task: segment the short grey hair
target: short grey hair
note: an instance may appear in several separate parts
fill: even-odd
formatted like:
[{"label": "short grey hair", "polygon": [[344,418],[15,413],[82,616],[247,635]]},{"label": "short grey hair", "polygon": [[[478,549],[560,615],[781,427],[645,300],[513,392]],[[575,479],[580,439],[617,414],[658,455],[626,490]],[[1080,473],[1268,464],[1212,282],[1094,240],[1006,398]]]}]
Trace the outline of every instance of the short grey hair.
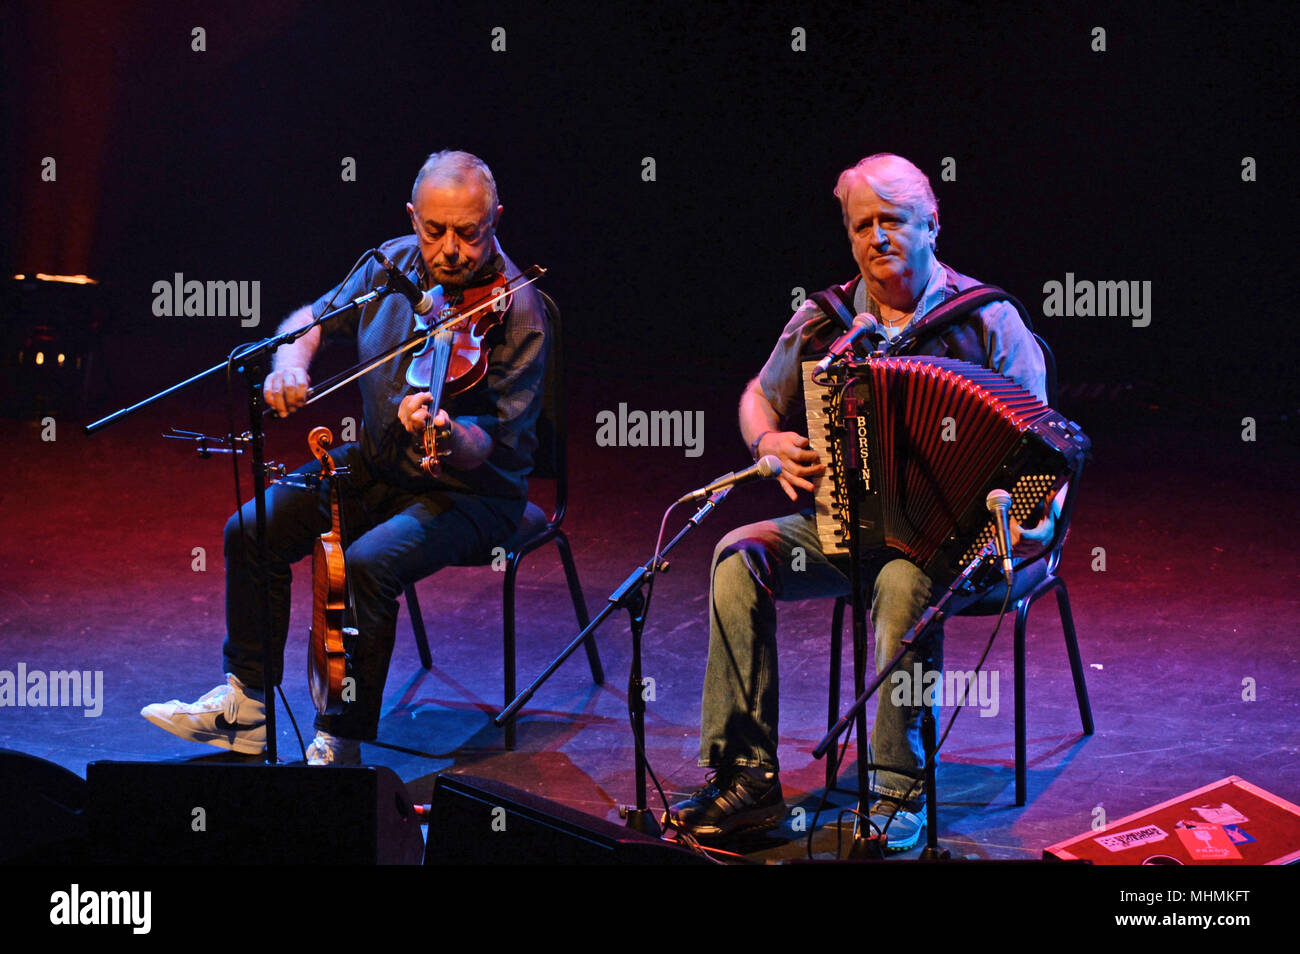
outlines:
[{"label": "short grey hair", "polygon": [[412,188],[411,201],[414,205],[421,184],[428,178],[463,185],[473,176],[477,177],[488,194],[490,213],[494,214],[499,202],[497,188],[491,170],[483,160],[467,152],[455,150],[445,150],[431,154],[419,170]]},{"label": "short grey hair", "polygon": [[847,199],[853,188],[863,181],[879,196],[889,202],[910,208],[924,216],[931,217],[938,223],[937,201],[927,176],[909,160],[892,153],[878,153],[867,157],[841,172],[833,193],[841,203],[842,211],[847,221]]}]

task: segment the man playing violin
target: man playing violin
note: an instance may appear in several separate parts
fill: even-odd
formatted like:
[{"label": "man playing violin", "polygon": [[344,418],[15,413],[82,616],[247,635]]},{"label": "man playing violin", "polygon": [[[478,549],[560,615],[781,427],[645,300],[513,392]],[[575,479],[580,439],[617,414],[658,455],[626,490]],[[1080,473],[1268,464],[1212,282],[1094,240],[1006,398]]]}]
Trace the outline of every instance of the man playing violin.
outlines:
[{"label": "man playing violin", "polygon": [[[486,336],[487,370],[483,380],[430,414],[431,392],[407,382],[413,351],[391,359],[359,379],[364,404],[360,440],[330,452],[335,464],[348,470],[339,487],[347,570],[358,635],[349,652],[356,693],[339,714],[317,716],[315,738],[307,753],[311,764],[360,764],[360,743],[376,737],[385,682],[393,648],[399,595],[406,586],[448,565],[481,560],[512,536],[523,515],[541,405],[547,345],[544,305],[535,288],[523,287],[510,298],[503,323]],[[245,753],[262,753],[266,742],[262,650],[265,627],[271,628],[273,680],[280,681],[289,622],[291,564],[307,555],[332,522],[328,495],[277,484],[268,489],[268,565],[260,565],[251,500],[226,525],[227,633],[223,649],[226,681],[192,703],[170,702],[145,706],[142,716],[179,737]],[[414,234],[385,242],[379,249],[404,273],[417,272],[420,287],[451,304],[499,278],[519,275],[495,237],[502,210],[491,171],[480,159],[462,151],[431,154],[417,175],[407,209]],[[363,363],[409,338],[416,330],[409,301],[389,294],[324,325],[326,340],[354,340]],[[323,341],[320,326],[277,351],[263,390],[266,402],[283,418],[308,403],[309,365]],[[325,311],[385,285],[386,271],[368,259],[347,280],[312,304],[289,314],[279,330],[303,327]],[[424,429],[431,425],[437,431],[441,465],[435,478],[421,468]],[[270,619],[264,616],[263,588],[269,591]],[[319,473],[319,462],[299,472]]]},{"label": "man playing violin", "polygon": [[[715,770],[707,786],[669,810],[672,824],[704,841],[778,826],[785,814],[777,761],[778,698],[775,602],[850,594],[847,562],[824,555],[811,509],[801,513],[742,527],[725,536],[715,548],[710,591],[710,645],[702,705],[700,763]],[[938,261],[934,250],[939,229],[937,204],[928,179],[914,164],[896,155],[878,153],[843,171],[835,190],[859,275],[839,289],[848,317],[867,315],[871,334],[880,342],[892,340],[945,300],[978,283]],[[825,464],[802,433],[801,360],[824,352],[847,328],[842,316],[828,314],[811,297],[791,318],[761,372],[743,391],[739,427],[755,459],[770,454],[781,460],[781,485],[792,502],[826,472]],[[880,692],[871,740],[872,761],[885,766],[873,776],[871,825],[887,830],[890,850],[910,849],[920,839],[925,793],[916,778],[924,762],[919,730],[920,706],[894,706],[890,693]],[[1009,302],[996,302],[976,311],[941,353],[983,365],[1008,376],[1045,402],[1045,367],[1037,344]],[[871,617],[878,667],[890,660],[931,599],[931,581],[915,563],[888,549],[864,555],[863,580],[871,589]],[[1013,538],[1047,542],[1054,526],[1049,518],[1030,530],[1013,525]],[[904,656],[903,672],[920,661],[928,672],[941,669],[941,649],[925,660]]]}]

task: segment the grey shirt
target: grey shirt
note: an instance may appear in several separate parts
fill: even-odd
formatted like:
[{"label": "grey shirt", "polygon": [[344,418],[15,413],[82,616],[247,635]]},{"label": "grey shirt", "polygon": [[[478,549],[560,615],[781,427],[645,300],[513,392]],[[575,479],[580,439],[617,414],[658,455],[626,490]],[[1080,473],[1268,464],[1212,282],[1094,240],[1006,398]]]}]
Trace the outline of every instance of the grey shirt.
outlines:
[{"label": "grey shirt", "polygon": [[[405,378],[415,352],[394,357],[357,380],[363,396],[363,426],[359,445],[379,479],[412,492],[448,490],[515,499],[525,497],[536,445],[536,424],[542,407],[547,340],[546,318],[541,295],[530,285],[513,294],[503,324],[487,335],[488,361],[485,379],[464,394],[445,399],[442,405],[458,423],[477,425],[492,439],[492,450],[484,463],[470,470],[457,469],[454,456],[445,459],[440,477],[431,479],[420,468],[423,443],[404,429],[397,417],[402,398],[428,388],[411,386]],[[415,317],[410,303],[399,294],[392,294],[332,321],[325,332],[329,340],[355,340],[360,361],[364,363],[415,334]],[[385,284],[386,272],[370,259],[346,281],[313,304],[313,317],[323,313],[332,299],[336,306]],[[414,234],[386,241],[379,249],[403,272],[418,271],[423,289],[432,288]],[[495,269],[512,278],[520,272],[495,243]]]},{"label": "grey shirt", "polygon": [[[825,314],[811,298],[798,309],[787,324],[757,379],[763,395],[788,425],[803,431],[803,409],[801,361],[825,351],[847,328],[839,317]],[[990,369],[1012,379],[1046,404],[1046,372],[1040,348],[1011,303],[1003,301],[990,304],[973,313]],[[938,261],[909,321],[892,332],[891,337],[919,321],[942,302],[979,283]],[[847,291],[852,287],[855,313],[868,314],[880,323],[880,307],[867,292],[866,283],[857,276],[842,287]]]}]

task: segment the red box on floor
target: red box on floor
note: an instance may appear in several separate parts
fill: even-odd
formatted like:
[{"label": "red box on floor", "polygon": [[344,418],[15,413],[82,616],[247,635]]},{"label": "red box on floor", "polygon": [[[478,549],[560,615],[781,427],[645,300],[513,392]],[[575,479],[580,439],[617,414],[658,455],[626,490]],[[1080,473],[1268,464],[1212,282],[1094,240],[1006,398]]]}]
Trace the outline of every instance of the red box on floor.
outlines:
[{"label": "red box on floor", "polygon": [[1233,775],[1107,825],[1103,830],[1087,832],[1044,849],[1045,860],[1079,860],[1108,865],[1177,864],[1240,864],[1255,865],[1288,864],[1300,861],[1300,807]]}]

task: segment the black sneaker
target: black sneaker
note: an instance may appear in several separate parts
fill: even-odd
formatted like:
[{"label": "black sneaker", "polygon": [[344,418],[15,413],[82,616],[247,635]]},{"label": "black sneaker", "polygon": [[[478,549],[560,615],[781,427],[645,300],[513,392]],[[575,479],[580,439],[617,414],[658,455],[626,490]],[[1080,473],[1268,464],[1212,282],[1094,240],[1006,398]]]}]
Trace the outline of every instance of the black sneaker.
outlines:
[{"label": "black sneaker", "polygon": [[688,799],[672,805],[665,820],[667,824],[702,841],[720,839],[742,832],[761,832],[776,828],[785,817],[786,810],[779,778],[772,772],[770,779],[755,778],[741,767],[711,772],[705,786]]}]

